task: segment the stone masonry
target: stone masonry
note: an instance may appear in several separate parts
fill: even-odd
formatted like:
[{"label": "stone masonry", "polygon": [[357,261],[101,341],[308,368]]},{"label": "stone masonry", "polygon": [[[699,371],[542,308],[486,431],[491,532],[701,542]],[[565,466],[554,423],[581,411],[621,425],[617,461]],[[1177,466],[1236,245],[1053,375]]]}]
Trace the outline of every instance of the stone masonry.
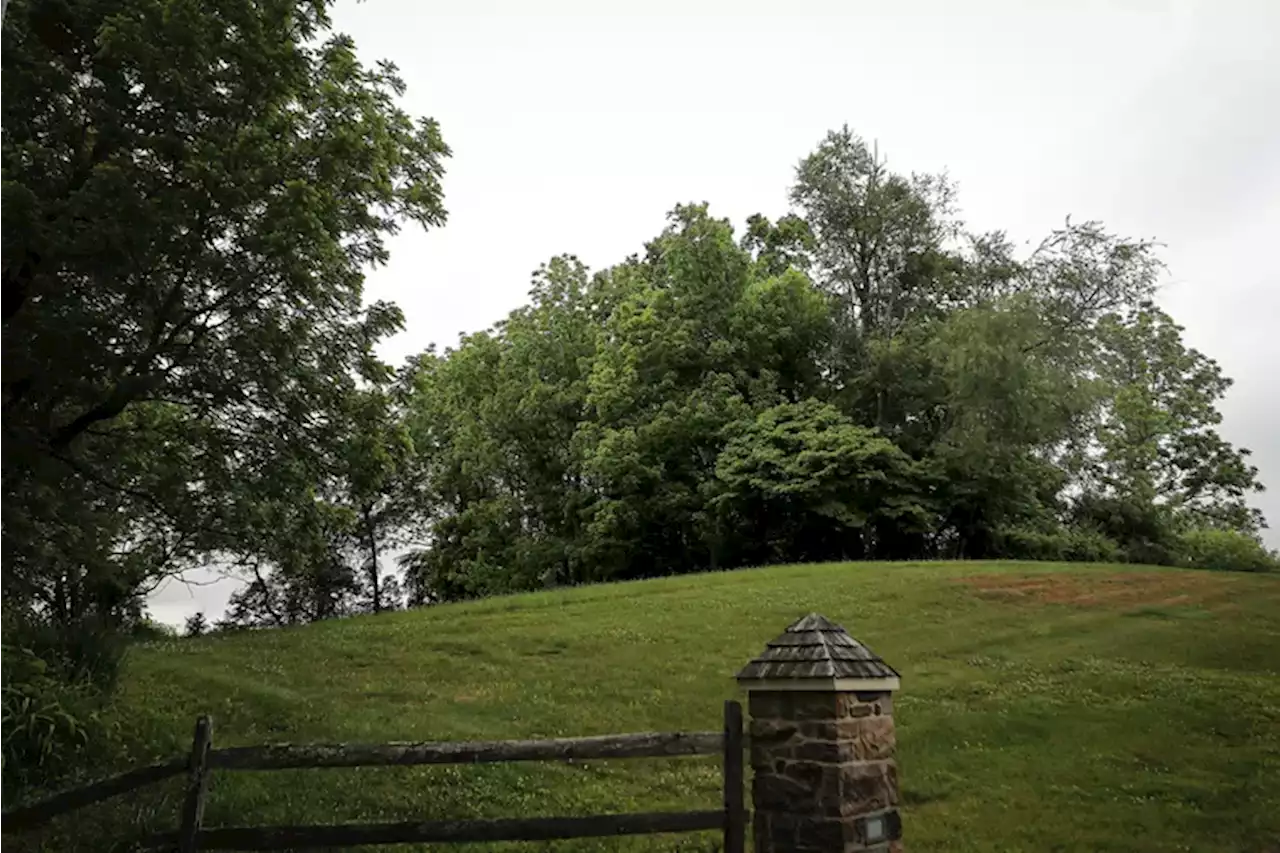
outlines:
[{"label": "stone masonry", "polygon": [[895,839],[901,834],[897,815],[898,789],[892,699],[888,692],[870,693],[797,691],[762,691],[749,694],[750,732],[755,849],[758,853],[903,850],[899,840],[867,842],[862,832],[867,816],[884,813],[886,838]]},{"label": "stone masonry", "polygon": [[756,853],[903,853],[892,693],[899,685],[899,674],[840,627],[813,613],[792,624],[737,675],[748,695],[754,846]]}]

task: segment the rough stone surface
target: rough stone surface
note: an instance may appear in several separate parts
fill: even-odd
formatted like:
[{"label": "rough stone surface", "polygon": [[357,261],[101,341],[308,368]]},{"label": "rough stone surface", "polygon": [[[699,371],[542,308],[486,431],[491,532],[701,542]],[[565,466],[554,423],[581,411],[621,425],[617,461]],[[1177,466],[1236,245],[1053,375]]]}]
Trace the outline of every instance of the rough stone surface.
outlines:
[{"label": "rough stone surface", "polygon": [[850,717],[855,716],[892,715],[892,694],[888,692],[869,692],[865,693],[836,693],[838,708],[842,716]]},{"label": "rough stone surface", "polygon": [[896,735],[893,717],[878,716],[859,721],[859,725],[843,727],[841,735],[847,751],[845,760],[862,761],[874,761],[892,759],[896,748]]},{"label": "rough stone surface", "polygon": [[[891,853],[900,850],[900,824],[895,810],[899,799],[891,694],[791,691],[751,692],[749,699],[755,850],[759,853]],[[888,841],[866,842],[859,818],[882,812],[892,816],[893,833]]]},{"label": "rough stone surface", "polygon": [[751,765],[756,769],[772,767],[780,760],[813,762],[834,764],[855,761],[877,761],[892,758],[896,743],[893,719],[885,715],[834,721],[796,723],[780,720],[755,720],[750,724],[751,750]]},{"label": "rough stone surface", "polygon": [[892,715],[892,693],[864,693],[813,691],[752,691],[749,696],[748,707],[752,721],[774,720],[789,723],[831,721],[849,718]]},{"label": "rough stone surface", "polygon": [[841,695],[823,691],[752,691],[749,695],[748,705],[750,714],[753,719],[772,719],[793,722],[816,720],[833,720],[838,718],[842,709],[837,697]]},{"label": "rough stone surface", "polygon": [[768,838],[769,849],[799,851],[829,851],[842,850],[851,839],[849,822],[840,820],[824,819],[806,815],[779,813],[771,815]]},{"label": "rough stone surface", "polygon": [[858,816],[896,806],[899,800],[896,763],[891,760],[871,762],[853,762],[839,765],[840,815]]}]

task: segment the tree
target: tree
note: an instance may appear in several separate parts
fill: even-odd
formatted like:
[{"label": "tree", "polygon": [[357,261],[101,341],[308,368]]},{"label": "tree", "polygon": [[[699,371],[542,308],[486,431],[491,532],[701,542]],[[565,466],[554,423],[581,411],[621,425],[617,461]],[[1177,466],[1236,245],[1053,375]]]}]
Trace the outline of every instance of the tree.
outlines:
[{"label": "tree", "polygon": [[279,448],[269,489],[258,492],[243,501],[256,535],[239,546],[224,548],[223,557],[233,559],[251,582],[233,596],[228,625],[294,625],[357,612],[378,612],[399,607],[403,601],[400,585],[393,574],[385,573],[387,552],[404,543],[408,531],[423,511],[423,469],[403,416],[404,385],[392,382],[389,370],[383,382],[352,389],[332,420],[330,441],[320,448]]},{"label": "tree", "polygon": [[615,285],[604,275],[592,277],[582,263],[569,256],[554,259],[535,274],[529,307],[516,311],[490,332],[471,336],[442,357],[429,352],[417,360],[410,419],[412,437],[430,468],[427,491],[430,547],[417,550],[406,557],[413,600],[422,601],[465,597],[550,583],[573,583],[590,579],[579,554],[581,528],[591,496],[585,486],[577,431],[587,418],[587,379],[596,350],[600,316],[607,312]]},{"label": "tree", "polygon": [[[371,345],[402,322],[390,305],[361,306],[364,268],[387,259],[382,239],[406,219],[428,227],[444,222],[440,181],[447,150],[433,121],[413,121],[394,104],[404,87],[389,63],[363,68],[348,37],[330,34],[326,2],[275,0],[218,4],[37,0],[15,0],[4,25],[3,235],[5,592],[8,602],[48,604],[61,594],[73,619],[84,609],[86,579],[101,575],[128,601],[144,578],[252,539],[251,505],[264,490],[254,485],[279,473],[271,461],[280,445],[324,448],[331,420],[358,376],[377,372]],[[94,534],[68,539],[54,535],[79,528]]]},{"label": "tree", "polygon": [[[69,663],[58,671],[100,666],[106,685],[114,668],[106,639],[141,619],[140,598],[159,577],[202,562],[225,559],[319,576],[335,566],[330,544],[346,520],[313,497],[336,458],[335,437],[351,392],[383,374],[372,347],[403,321],[394,306],[362,303],[365,270],[386,260],[385,238],[407,220],[426,227],[443,224],[442,165],[449,153],[433,120],[412,120],[395,104],[405,88],[391,65],[361,66],[350,38],[331,33],[327,0],[232,0],[215,4],[171,0],[14,0],[3,26],[2,171],[3,471],[2,546],[5,641]],[[333,602],[314,595],[298,609],[328,614]]]},{"label": "tree", "polygon": [[793,269],[776,276],[735,243],[729,222],[711,217],[704,204],[675,207],[666,230],[646,247],[645,261],[625,266],[617,274],[632,282],[632,293],[612,311],[591,375],[592,423],[582,431],[588,481],[597,493],[588,533],[594,561],[603,577],[631,577],[722,567],[725,539],[712,505],[716,460],[726,441],[725,428],[771,406],[812,397],[821,387],[820,353],[830,340],[830,321],[821,296],[803,274]]},{"label": "tree", "polygon": [[197,612],[186,619],[183,632],[186,637],[198,637],[204,635],[209,629],[209,625],[206,617],[203,612]]},{"label": "tree", "polygon": [[1248,463],[1249,450],[1234,447],[1216,432],[1222,417],[1216,406],[1231,384],[1216,362],[1182,342],[1182,328],[1154,304],[1146,301],[1130,312],[1110,316],[1100,325],[1098,366],[1107,391],[1096,411],[1095,442],[1085,464],[1089,491],[1149,510],[1161,506],[1184,524],[1225,528],[1253,535],[1263,525],[1259,512],[1246,504],[1247,495],[1262,491],[1256,468]]},{"label": "tree", "polygon": [[1033,301],[1010,297],[988,305],[957,310],[942,323],[928,346],[938,371],[943,409],[935,439],[927,451],[942,479],[941,498],[945,508],[944,534],[955,539],[955,553],[971,558],[989,555],[998,530],[1005,525],[1045,522],[1059,512],[1058,496],[1066,482],[1055,449],[1068,440],[1094,399],[1095,387],[1074,371],[1070,357],[1065,364],[1057,349],[1040,345],[1054,332]]},{"label": "tree", "polygon": [[762,411],[754,419],[730,426],[731,437],[716,461],[717,508],[731,532],[738,563],[757,564],[782,560],[844,559],[880,556],[876,532],[890,527],[918,533],[930,530],[937,510],[929,506],[918,471],[908,456],[873,429],[855,425],[829,404],[810,399],[800,403],[785,403]]},{"label": "tree", "polygon": [[573,258],[556,258],[536,275],[531,306],[515,312],[489,332],[468,336],[456,350],[420,357],[412,407],[413,441],[429,459],[430,544],[407,557],[409,578],[419,601],[469,597],[507,590],[681,571],[719,563],[722,540],[710,501],[724,427],[759,408],[809,397],[822,386],[816,354],[830,339],[826,302],[802,273],[761,264],[735,243],[728,223],[710,217],[703,205],[674,210],[667,230],[647,246],[645,254],[593,275]]},{"label": "tree", "polygon": [[395,607],[396,597],[384,595],[384,582],[380,559],[389,547],[398,543],[398,536],[421,504],[416,492],[420,482],[414,446],[406,426],[394,408],[388,392],[376,386],[354,393],[349,414],[350,430],[339,450],[339,475],[335,498],[352,509],[356,518],[354,534],[365,557],[362,562],[368,584],[370,609],[378,613],[388,605]]},{"label": "tree", "polygon": [[945,306],[952,295],[943,244],[958,233],[954,215],[955,187],[942,176],[893,174],[870,146],[847,127],[829,133],[817,149],[800,163],[790,195],[814,235],[818,282],[832,296],[849,347],[877,335],[891,337],[913,318]]},{"label": "tree", "polygon": [[[1140,425],[1138,399],[1155,408],[1148,390],[1121,390],[1118,354],[1136,348],[1144,364],[1160,361],[1126,329],[1154,291],[1161,269],[1153,242],[1114,235],[1097,222],[1067,223],[1025,254],[1002,233],[968,234],[954,216],[952,187],[942,178],[894,175],[848,130],[832,134],[800,166],[793,196],[799,211],[774,221],[753,215],[740,239],[704,205],[676,206],[664,231],[639,254],[593,276],[569,258],[556,260],[539,275],[529,306],[449,352],[423,355],[411,403],[414,445],[428,450],[428,544],[408,558],[415,600],[426,602],[561,584],[652,576],[775,561],[836,558],[1021,557],[1053,559],[1177,559],[1164,547],[1175,502],[1183,525],[1238,518],[1252,473],[1233,449],[1216,444],[1210,429],[1220,384],[1204,365],[1158,368],[1200,375],[1163,383],[1198,385],[1180,418],[1163,417],[1166,445],[1181,447],[1182,480],[1151,472],[1147,509],[1098,487],[1103,468],[1113,480],[1137,469],[1120,457],[1141,451],[1118,424]],[[1197,472],[1189,461],[1198,453],[1209,462]]]},{"label": "tree", "polygon": [[741,247],[752,254],[762,276],[777,276],[793,269],[807,273],[812,264],[812,257],[816,244],[809,222],[794,214],[787,214],[774,223],[758,213],[748,217],[745,232],[740,240]]}]

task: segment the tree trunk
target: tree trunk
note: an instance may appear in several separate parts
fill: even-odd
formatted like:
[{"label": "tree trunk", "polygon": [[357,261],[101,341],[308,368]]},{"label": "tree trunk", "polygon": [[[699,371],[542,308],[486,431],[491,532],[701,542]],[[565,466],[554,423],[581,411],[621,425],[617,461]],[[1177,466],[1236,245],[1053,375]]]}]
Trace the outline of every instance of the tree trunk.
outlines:
[{"label": "tree trunk", "polygon": [[379,573],[377,540],[372,519],[371,508],[367,506],[362,509],[370,558],[370,576],[374,613],[382,612],[381,591]]},{"label": "tree trunk", "polygon": [[53,608],[56,620],[64,625],[70,624],[70,607],[68,602],[67,585],[65,573],[59,573],[54,583]]}]

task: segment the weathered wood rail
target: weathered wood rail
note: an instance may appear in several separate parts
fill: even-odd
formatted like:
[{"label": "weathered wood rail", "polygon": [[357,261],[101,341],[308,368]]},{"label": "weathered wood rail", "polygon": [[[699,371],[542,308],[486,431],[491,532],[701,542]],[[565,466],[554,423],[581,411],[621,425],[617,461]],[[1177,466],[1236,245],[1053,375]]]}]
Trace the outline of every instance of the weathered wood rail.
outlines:
[{"label": "weathered wood rail", "polygon": [[187,772],[188,762],[186,758],[177,758],[169,761],[138,768],[100,780],[82,787],[57,794],[43,800],[6,811],[0,817],[4,832],[23,831],[41,826],[62,815],[133,791],[141,788]]},{"label": "weathered wood rail", "polygon": [[[722,830],[724,853],[743,853],[748,815],[744,795],[744,740],[742,708],[731,700],[725,704],[722,732],[645,733],[558,739],[444,743],[266,745],[213,749],[211,721],[207,716],[198,720],[189,757],[134,770],[2,814],[5,833],[35,828],[63,814],[183,773],[188,776],[179,829],[143,838],[143,847],[192,853],[199,850],[274,850],[409,843],[527,841]],[[531,761],[573,761],[723,755],[723,804],[718,810],[595,815],[591,816],[289,826],[203,827],[203,815],[212,771],[264,771],[307,768],[378,767]]]},{"label": "weathered wood rail", "polygon": [[644,733],[560,739],[441,743],[430,742],[375,744],[345,744],[272,745],[218,749],[210,754],[210,766],[215,769],[236,770],[265,770],[510,762],[596,760],[648,757],[671,757],[715,754],[722,749],[723,734],[715,732],[676,733]]},{"label": "weathered wood rail", "polygon": [[[601,815],[585,817],[567,817],[297,826],[204,828],[195,836],[200,850],[261,851],[406,843],[546,840],[715,830],[724,827],[724,814],[719,810],[698,812]],[[149,848],[171,849],[180,843],[180,832],[152,836],[143,843]]]}]

